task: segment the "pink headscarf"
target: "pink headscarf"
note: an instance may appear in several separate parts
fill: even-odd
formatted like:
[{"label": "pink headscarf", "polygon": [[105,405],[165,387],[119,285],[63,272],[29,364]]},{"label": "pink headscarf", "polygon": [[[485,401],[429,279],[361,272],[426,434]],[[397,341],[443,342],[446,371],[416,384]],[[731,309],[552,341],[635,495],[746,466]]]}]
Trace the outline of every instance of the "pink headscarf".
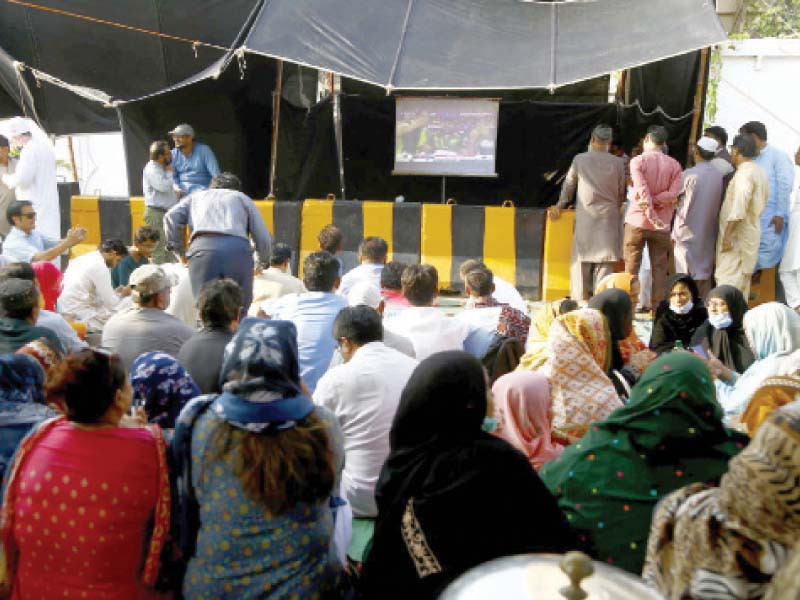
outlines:
[{"label": "pink headscarf", "polygon": [[549,382],[546,377],[536,372],[526,371],[514,371],[499,378],[492,387],[496,419],[499,423],[495,434],[524,453],[537,472],[543,464],[559,455],[564,448],[551,440],[551,421],[549,413],[551,403]]}]

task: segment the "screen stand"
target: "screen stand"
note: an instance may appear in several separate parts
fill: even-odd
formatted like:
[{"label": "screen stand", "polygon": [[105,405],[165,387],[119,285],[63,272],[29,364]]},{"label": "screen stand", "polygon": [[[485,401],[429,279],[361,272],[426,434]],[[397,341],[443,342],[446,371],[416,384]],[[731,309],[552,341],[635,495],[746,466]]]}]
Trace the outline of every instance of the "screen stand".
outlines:
[{"label": "screen stand", "polygon": [[441,182],[441,203],[444,204],[446,203],[446,177],[442,175]]}]

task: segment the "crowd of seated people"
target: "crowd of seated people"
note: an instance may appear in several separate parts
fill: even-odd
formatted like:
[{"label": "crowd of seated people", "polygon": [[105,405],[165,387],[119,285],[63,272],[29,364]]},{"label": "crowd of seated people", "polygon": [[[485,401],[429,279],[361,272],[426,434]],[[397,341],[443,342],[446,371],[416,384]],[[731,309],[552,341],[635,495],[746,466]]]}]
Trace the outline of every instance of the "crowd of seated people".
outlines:
[{"label": "crowd of seated people", "polygon": [[584,308],[567,298],[531,311],[517,290],[478,259],[460,265],[466,303],[454,316],[438,306],[439,274],[433,265],[389,262],[386,241],[369,236],[360,245],[361,266],[342,274],[340,230],[328,226],[320,235],[320,249],[304,257],[299,278],[292,274],[292,250],[275,243],[269,269],[253,271],[254,303],[248,315],[240,284],[227,277],[206,283],[186,320],[168,312],[182,265],[152,265],[153,231],[137,230],[132,249],[113,239],[71,263],[64,276],[47,260],[12,262],[0,269],[0,469],[4,483],[0,525],[4,564],[0,590],[15,597],[160,598],[436,598],[457,576],[488,560],[516,553],[580,551],[640,577],[670,598],[719,598],[718,589],[732,589],[731,598],[761,598],[800,557],[796,478],[800,470],[800,315],[781,303],[767,303],[749,310],[741,290],[723,284],[702,298],[691,276],[676,273],[657,309],[650,343],[633,327],[638,280],[625,272],[604,277]]}]

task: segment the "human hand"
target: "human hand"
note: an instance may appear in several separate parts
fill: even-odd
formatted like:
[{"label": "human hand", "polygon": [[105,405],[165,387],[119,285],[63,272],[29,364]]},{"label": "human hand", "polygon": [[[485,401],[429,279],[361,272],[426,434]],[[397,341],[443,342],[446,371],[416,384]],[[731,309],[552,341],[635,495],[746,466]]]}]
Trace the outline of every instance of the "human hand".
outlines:
[{"label": "human hand", "polygon": [[710,351],[708,353],[709,356],[706,363],[712,375],[717,379],[724,381],[728,381],[732,378],[733,372],[728,368]]},{"label": "human hand", "polygon": [[781,235],[784,227],[784,221],[783,217],[775,216],[770,222],[774,227],[776,234]]},{"label": "human hand", "polygon": [[87,233],[85,229],[81,226],[77,226],[68,230],[66,238],[71,245],[75,245],[84,241]]},{"label": "human hand", "polygon": [[548,208],[548,215],[550,219],[556,220],[560,218],[561,214],[561,209],[556,205],[555,205]]},{"label": "human hand", "polygon": [[729,251],[733,249],[733,244],[731,240],[728,236],[724,236],[726,237],[723,237],[722,246],[722,251],[725,252]]},{"label": "human hand", "polygon": [[120,421],[120,427],[137,428],[147,425],[147,417],[144,408],[140,406],[132,406],[130,414],[125,414]]},{"label": "human hand", "polygon": [[120,286],[115,290],[121,297],[125,297],[130,296],[132,290],[130,286]]}]

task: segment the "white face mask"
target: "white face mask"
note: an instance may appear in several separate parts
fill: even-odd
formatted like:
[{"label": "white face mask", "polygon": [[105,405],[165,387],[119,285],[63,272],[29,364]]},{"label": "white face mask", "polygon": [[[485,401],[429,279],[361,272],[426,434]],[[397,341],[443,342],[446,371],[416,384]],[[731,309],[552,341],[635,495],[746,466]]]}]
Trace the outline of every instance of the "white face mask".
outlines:
[{"label": "white face mask", "polygon": [[710,314],[708,318],[710,324],[716,329],[725,329],[729,327],[732,323],[732,318],[728,312],[724,312],[724,313],[713,315]]},{"label": "white face mask", "polygon": [[684,306],[679,306],[675,304],[670,304],[670,309],[675,313],[681,315],[686,315],[692,310],[694,302],[690,301],[683,305]]}]

